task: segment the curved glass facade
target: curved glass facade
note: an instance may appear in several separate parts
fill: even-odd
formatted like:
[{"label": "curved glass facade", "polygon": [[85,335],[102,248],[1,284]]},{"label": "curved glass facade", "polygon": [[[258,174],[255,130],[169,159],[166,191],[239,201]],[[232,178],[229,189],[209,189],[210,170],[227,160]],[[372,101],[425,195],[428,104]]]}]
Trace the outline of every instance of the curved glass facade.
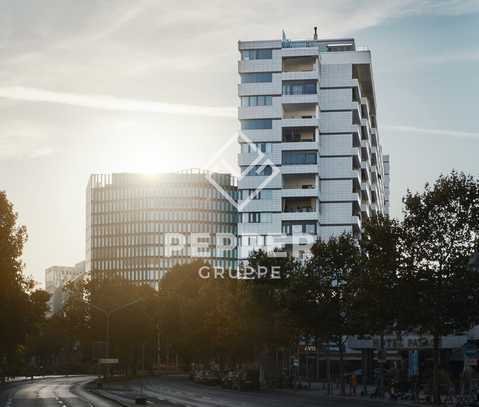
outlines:
[{"label": "curved glass facade", "polygon": [[[219,243],[223,238],[223,234],[237,236],[237,216],[236,209],[206,178],[204,173],[185,173],[163,174],[153,176],[136,174],[91,175],[87,193],[87,271],[95,275],[116,275],[126,279],[140,283],[147,283],[156,287],[163,274],[174,265],[190,262],[194,258],[200,258],[214,266],[229,268],[236,267],[236,249],[228,249],[228,242]],[[211,174],[213,178],[222,188],[233,196],[237,193],[230,174]]]}]

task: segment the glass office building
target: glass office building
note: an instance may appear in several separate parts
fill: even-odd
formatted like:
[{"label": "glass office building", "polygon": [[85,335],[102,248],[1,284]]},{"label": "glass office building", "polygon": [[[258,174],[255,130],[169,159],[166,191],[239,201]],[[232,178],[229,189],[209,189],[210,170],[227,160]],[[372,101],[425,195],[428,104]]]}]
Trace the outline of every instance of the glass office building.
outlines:
[{"label": "glass office building", "polygon": [[[237,252],[228,236],[237,234],[237,215],[235,206],[209,182],[204,172],[190,171],[185,172],[151,175],[124,173],[91,175],[87,188],[86,217],[86,270],[93,276],[117,276],[141,284],[146,283],[156,287],[166,271],[175,265],[189,262],[194,258],[201,258],[213,266],[222,267],[227,269],[236,267]],[[233,176],[227,174],[214,173],[209,176],[226,192],[234,197],[236,192]]]}]

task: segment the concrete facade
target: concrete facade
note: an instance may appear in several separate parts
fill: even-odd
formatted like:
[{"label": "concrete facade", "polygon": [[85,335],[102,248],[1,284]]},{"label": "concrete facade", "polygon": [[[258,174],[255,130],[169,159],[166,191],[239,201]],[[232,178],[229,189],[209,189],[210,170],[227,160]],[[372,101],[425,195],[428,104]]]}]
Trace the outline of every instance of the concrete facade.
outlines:
[{"label": "concrete facade", "polygon": [[[241,259],[245,259],[252,248],[251,241],[257,242],[259,247],[269,240],[272,247],[290,243],[289,235],[305,233],[324,239],[346,232],[360,238],[363,220],[376,213],[389,214],[389,156],[383,155],[377,123],[371,51],[357,49],[353,39],[291,41],[285,38],[270,41],[239,41],[241,59],[237,65],[240,76],[238,118],[241,124],[242,134],[240,138],[241,150],[238,159],[242,174],[238,184],[240,202],[246,202],[241,208],[238,229]],[[252,199],[252,193],[268,180],[256,199]],[[262,163],[271,168],[258,173]]]}]

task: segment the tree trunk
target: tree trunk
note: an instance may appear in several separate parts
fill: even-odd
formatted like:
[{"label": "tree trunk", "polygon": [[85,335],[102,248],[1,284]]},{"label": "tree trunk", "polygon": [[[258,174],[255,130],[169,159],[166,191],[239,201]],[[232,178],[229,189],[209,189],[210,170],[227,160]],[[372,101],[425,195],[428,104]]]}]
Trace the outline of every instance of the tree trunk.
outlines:
[{"label": "tree trunk", "polygon": [[339,344],[339,354],[340,358],[339,359],[339,364],[340,384],[340,388],[341,394],[343,397],[346,393],[345,386],[345,380],[344,375],[345,371],[344,366],[344,347],[342,339],[340,339]]},{"label": "tree trunk", "polygon": [[440,364],[440,345],[441,337],[437,335],[434,335],[433,340],[433,402],[436,406],[440,404],[439,370]]},{"label": "tree trunk", "polygon": [[363,368],[362,380],[363,392],[364,396],[367,396],[368,392],[367,386],[368,382],[368,374],[369,376],[368,367],[368,350],[363,348],[362,353],[362,370]]},{"label": "tree trunk", "polygon": [[327,387],[327,392],[328,396],[331,395],[331,370],[330,353],[329,344],[328,342],[326,353],[327,351],[326,367]]},{"label": "tree trunk", "polygon": [[378,397],[383,398],[384,398],[385,390],[384,375],[385,353],[385,343],[384,334],[381,334],[380,339],[380,348],[378,354],[379,369],[378,386]]},{"label": "tree trunk", "polygon": [[316,351],[315,370],[315,380],[318,381],[320,380],[320,343],[317,337],[315,339]]}]

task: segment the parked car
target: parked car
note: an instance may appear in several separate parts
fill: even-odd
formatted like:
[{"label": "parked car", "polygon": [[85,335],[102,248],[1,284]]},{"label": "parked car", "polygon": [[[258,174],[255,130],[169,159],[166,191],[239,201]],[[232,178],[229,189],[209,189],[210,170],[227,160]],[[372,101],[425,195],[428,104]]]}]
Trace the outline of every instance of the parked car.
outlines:
[{"label": "parked car", "polygon": [[201,369],[195,369],[197,370],[193,370],[190,376],[192,381],[196,383],[201,383],[203,379],[204,371]]},{"label": "parked car", "polygon": [[222,375],[221,386],[224,388],[232,389],[235,378],[237,375],[239,373],[233,370],[228,370],[230,371],[225,372],[223,376]]},{"label": "parked car", "polygon": [[240,370],[238,374],[234,376],[232,384],[232,388],[236,390],[259,390],[260,386],[259,381],[259,371],[254,369],[248,369],[244,370]]},{"label": "parked car", "polygon": [[213,385],[220,384],[221,381],[220,376],[218,372],[213,370],[204,370],[201,379],[200,383],[204,384]]}]

